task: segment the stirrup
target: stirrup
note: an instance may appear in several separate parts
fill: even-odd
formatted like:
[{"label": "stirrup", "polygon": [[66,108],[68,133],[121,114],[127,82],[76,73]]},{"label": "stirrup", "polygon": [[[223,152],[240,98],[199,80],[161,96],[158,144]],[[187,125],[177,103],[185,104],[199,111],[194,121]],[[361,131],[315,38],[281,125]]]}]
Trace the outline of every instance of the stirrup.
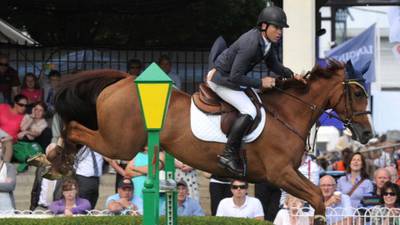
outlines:
[{"label": "stirrup", "polygon": [[238,171],[234,170],[226,164],[222,162],[221,163],[221,158],[226,159],[226,158],[221,155],[218,155],[219,160],[218,161],[218,165],[219,167],[224,169],[230,173],[230,174],[235,176],[236,177],[245,177],[246,175],[246,168],[245,164],[241,164],[243,165],[243,169],[242,171]]}]

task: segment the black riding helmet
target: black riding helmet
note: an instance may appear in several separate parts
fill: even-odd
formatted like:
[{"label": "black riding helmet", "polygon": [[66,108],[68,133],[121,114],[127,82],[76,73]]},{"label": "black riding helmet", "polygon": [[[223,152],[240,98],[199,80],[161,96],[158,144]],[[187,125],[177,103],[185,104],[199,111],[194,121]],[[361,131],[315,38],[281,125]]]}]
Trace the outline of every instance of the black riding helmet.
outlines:
[{"label": "black riding helmet", "polygon": [[286,27],[290,27],[289,26],[287,23],[287,18],[285,12],[280,8],[275,6],[271,6],[263,9],[259,15],[257,22],[257,26],[260,26],[263,22],[268,24],[272,24],[282,28]]}]

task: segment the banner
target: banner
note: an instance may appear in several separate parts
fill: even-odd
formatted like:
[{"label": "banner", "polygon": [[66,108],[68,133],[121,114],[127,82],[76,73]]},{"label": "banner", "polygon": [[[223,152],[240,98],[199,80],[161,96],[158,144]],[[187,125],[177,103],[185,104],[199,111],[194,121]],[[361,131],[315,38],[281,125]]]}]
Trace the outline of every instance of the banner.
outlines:
[{"label": "banner", "polygon": [[358,70],[363,66],[369,61],[372,61],[369,69],[364,76],[367,83],[375,82],[375,61],[376,43],[375,36],[376,38],[375,23],[363,32],[357,36],[345,42],[330,50],[325,54],[327,58],[333,58],[339,61],[345,62],[349,60],[353,63],[354,67]]}]

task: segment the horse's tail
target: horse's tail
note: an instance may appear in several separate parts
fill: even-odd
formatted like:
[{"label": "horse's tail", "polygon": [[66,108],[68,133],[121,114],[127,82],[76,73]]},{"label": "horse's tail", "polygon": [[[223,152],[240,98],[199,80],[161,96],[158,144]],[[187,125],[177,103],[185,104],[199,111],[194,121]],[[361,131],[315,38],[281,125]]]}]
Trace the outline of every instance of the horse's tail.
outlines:
[{"label": "horse's tail", "polygon": [[120,71],[112,70],[94,70],[90,71],[78,72],[77,74],[66,76],[62,80],[61,85],[59,86],[55,96],[55,110],[61,117],[65,123],[74,120],[91,129],[96,130],[97,128],[96,100],[101,91],[108,86],[128,76],[130,76]]}]

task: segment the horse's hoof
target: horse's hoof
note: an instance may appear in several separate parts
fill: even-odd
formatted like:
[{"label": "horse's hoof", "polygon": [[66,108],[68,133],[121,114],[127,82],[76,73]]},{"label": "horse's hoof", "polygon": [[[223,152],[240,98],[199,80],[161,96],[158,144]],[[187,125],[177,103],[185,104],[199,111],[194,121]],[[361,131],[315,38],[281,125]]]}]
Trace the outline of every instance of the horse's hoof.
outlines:
[{"label": "horse's hoof", "polygon": [[47,160],[46,155],[42,154],[37,154],[37,155],[30,157],[32,158],[27,159],[27,164],[31,166],[40,167],[46,167],[51,165],[50,161]]},{"label": "horse's hoof", "polygon": [[314,216],[314,225],[324,225],[328,224],[326,222],[326,217],[321,215],[318,215]]}]

